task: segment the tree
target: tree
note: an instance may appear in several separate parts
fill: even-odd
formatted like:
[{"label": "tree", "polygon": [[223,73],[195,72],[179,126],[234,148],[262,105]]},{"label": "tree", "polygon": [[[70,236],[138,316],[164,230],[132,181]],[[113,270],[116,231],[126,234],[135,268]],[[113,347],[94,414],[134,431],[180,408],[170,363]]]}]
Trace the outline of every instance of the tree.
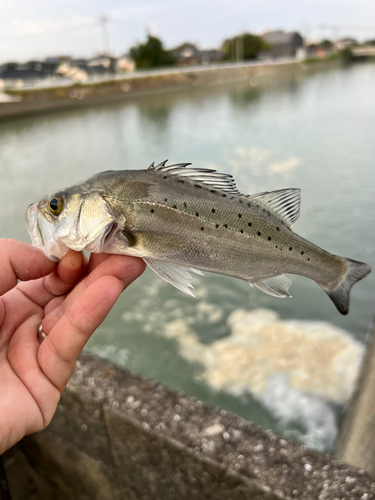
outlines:
[{"label": "tree", "polygon": [[168,66],[174,64],[174,60],[170,53],[164,49],[161,40],[148,34],[148,37],[146,43],[137,45],[131,48],[130,52],[132,57],[136,64],[137,68],[147,68],[164,66]]},{"label": "tree", "polygon": [[322,48],[328,52],[333,50],[333,42],[327,39],[324,39],[320,44]]},{"label": "tree", "polygon": [[272,47],[261,38],[261,37],[247,33],[244,34],[237,36],[233,38],[225,40],[221,48],[222,52],[227,53],[227,58],[231,60],[236,60],[240,59],[245,60],[249,60],[256,59],[260,51],[268,50]]}]

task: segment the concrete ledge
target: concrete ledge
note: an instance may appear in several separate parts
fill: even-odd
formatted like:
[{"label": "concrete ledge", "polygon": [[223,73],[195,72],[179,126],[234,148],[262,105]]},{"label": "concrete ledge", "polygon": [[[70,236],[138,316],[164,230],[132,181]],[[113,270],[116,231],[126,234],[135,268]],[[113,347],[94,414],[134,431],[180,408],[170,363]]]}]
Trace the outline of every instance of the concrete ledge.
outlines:
[{"label": "concrete ledge", "polygon": [[81,108],[98,104],[130,99],[136,97],[189,89],[201,86],[215,85],[249,79],[267,77],[276,74],[288,74],[292,72],[300,72],[303,68],[301,63],[293,61],[280,63],[261,63],[227,64],[179,69],[143,72],[126,75],[123,79],[66,86],[46,88],[23,89],[7,91],[8,94],[18,99],[18,102],[10,102],[0,103],[0,120],[35,115],[69,109]]},{"label": "concrete ledge", "polygon": [[88,354],[83,354],[52,422],[44,432],[26,438],[6,454],[6,464],[13,499],[58,499],[189,500],[214,500],[329,499],[369,500],[375,497],[375,479],[367,473],[261,429],[243,419],[174,391],[154,381],[135,375]]}]

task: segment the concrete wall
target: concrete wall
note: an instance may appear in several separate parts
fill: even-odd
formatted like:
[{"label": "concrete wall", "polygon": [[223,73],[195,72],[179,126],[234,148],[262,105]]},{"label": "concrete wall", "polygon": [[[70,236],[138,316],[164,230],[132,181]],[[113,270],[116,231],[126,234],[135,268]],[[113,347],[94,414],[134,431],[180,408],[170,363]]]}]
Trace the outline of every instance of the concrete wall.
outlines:
[{"label": "concrete wall", "polygon": [[375,406],[374,402],[375,390],[375,321],[369,333],[365,357],[363,361],[361,371],[357,381],[356,388],[350,401],[348,404],[336,443],[334,453],[336,457],[359,467],[362,467],[375,474]]},{"label": "concrete wall", "polygon": [[135,73],[121,79],[95,83],[60,87],[12,90],[7,93],[20,101],[16,102],[0,102],[0,119],[36,114],[54,111],[61,109],[72,109],[105,102],[110,102],[132,98],[136,96],[168,92],[175,90],[185,90],[199,86],[212,85],[255,78],[259,78],[276,74],[289,73],[293,71],[301,71],[303,67],[299,62],[281,62],[277,63],[261,63],[225,64],[187,68],[142,72]]},{"label": "concrete wall", "polygon": [[13,500],[74,500],[78,499],[97,500],[215,500],[332,499],[369,500],[375,497],[375,478],[365,472],[277,436],[225,411],[212,407],[151,380],[131,374],[91,355],[83,354],[50,426],[42,432],[25,439],[6,454],[5,458]]}]

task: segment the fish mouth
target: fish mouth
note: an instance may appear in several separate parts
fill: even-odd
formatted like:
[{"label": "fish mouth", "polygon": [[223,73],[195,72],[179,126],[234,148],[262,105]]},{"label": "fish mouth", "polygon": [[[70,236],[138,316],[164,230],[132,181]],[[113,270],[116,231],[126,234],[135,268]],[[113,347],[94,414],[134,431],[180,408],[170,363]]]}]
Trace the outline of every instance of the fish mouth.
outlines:
[{"label": "fish mouth", "polygon": [[31,239],[32,245],[42,250],[48,259],[58,263],[68,250],[68,247],[64,244],[60,242],[59,243],[55,241],[54,236],[55,229],[54,225],[43,217],[38,209],[38,203],[28,206],[25,216],[25,223]]},{"label": "fish mouth", "polygon": [[42,233],[40,229],[38,218],[39,213],[37,207],[37,203],[31,205],[26,209],[25,220],[26,226],[32,242],[32,245],[38,248],[44,249],[44,245]]}]

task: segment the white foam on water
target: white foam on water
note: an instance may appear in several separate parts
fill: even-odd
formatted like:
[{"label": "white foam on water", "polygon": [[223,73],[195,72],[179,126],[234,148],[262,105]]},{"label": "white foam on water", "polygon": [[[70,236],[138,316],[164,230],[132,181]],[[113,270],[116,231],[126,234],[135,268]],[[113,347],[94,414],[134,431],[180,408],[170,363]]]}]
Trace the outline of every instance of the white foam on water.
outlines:
[{"label": "white foam on water", "polygon": [[337,431],[334,410],[332,404],[343,404],[351,394],[364,350],[362,345],[347,332],[328,323],[296,320],[280,320],[275,312],[267,309],[258,309],[253,311],[236,310],[229,315],[228,322],[232,333],[227,337],[216,341],[209,345],[201,343],[193,328],[195,323],[181,318],[166,323],[164,330],[164,336],[177,340],[181,356],[188,361],[201,364],[203,370],[200,376],[213,390],[226,392],[239,397],[249,392],[260,401],[279,421],[280,426],[284,433],[320,450],[327,450],[332,443]]},{"label": "white foam on water", "polygon": [[[260,400],[271,413],[279,419],[279,424],[287,437],[293,438],[309,446],[323,451],[331,448],[337,433],[337,424],[334,410],[326,401],[311,395],[304,393],[295,389],[289,385],[287,378],[284,374],[274,374],[268,381],[267,387],[261,395]],[[298,428],[294,427],[297,422]]]}]

